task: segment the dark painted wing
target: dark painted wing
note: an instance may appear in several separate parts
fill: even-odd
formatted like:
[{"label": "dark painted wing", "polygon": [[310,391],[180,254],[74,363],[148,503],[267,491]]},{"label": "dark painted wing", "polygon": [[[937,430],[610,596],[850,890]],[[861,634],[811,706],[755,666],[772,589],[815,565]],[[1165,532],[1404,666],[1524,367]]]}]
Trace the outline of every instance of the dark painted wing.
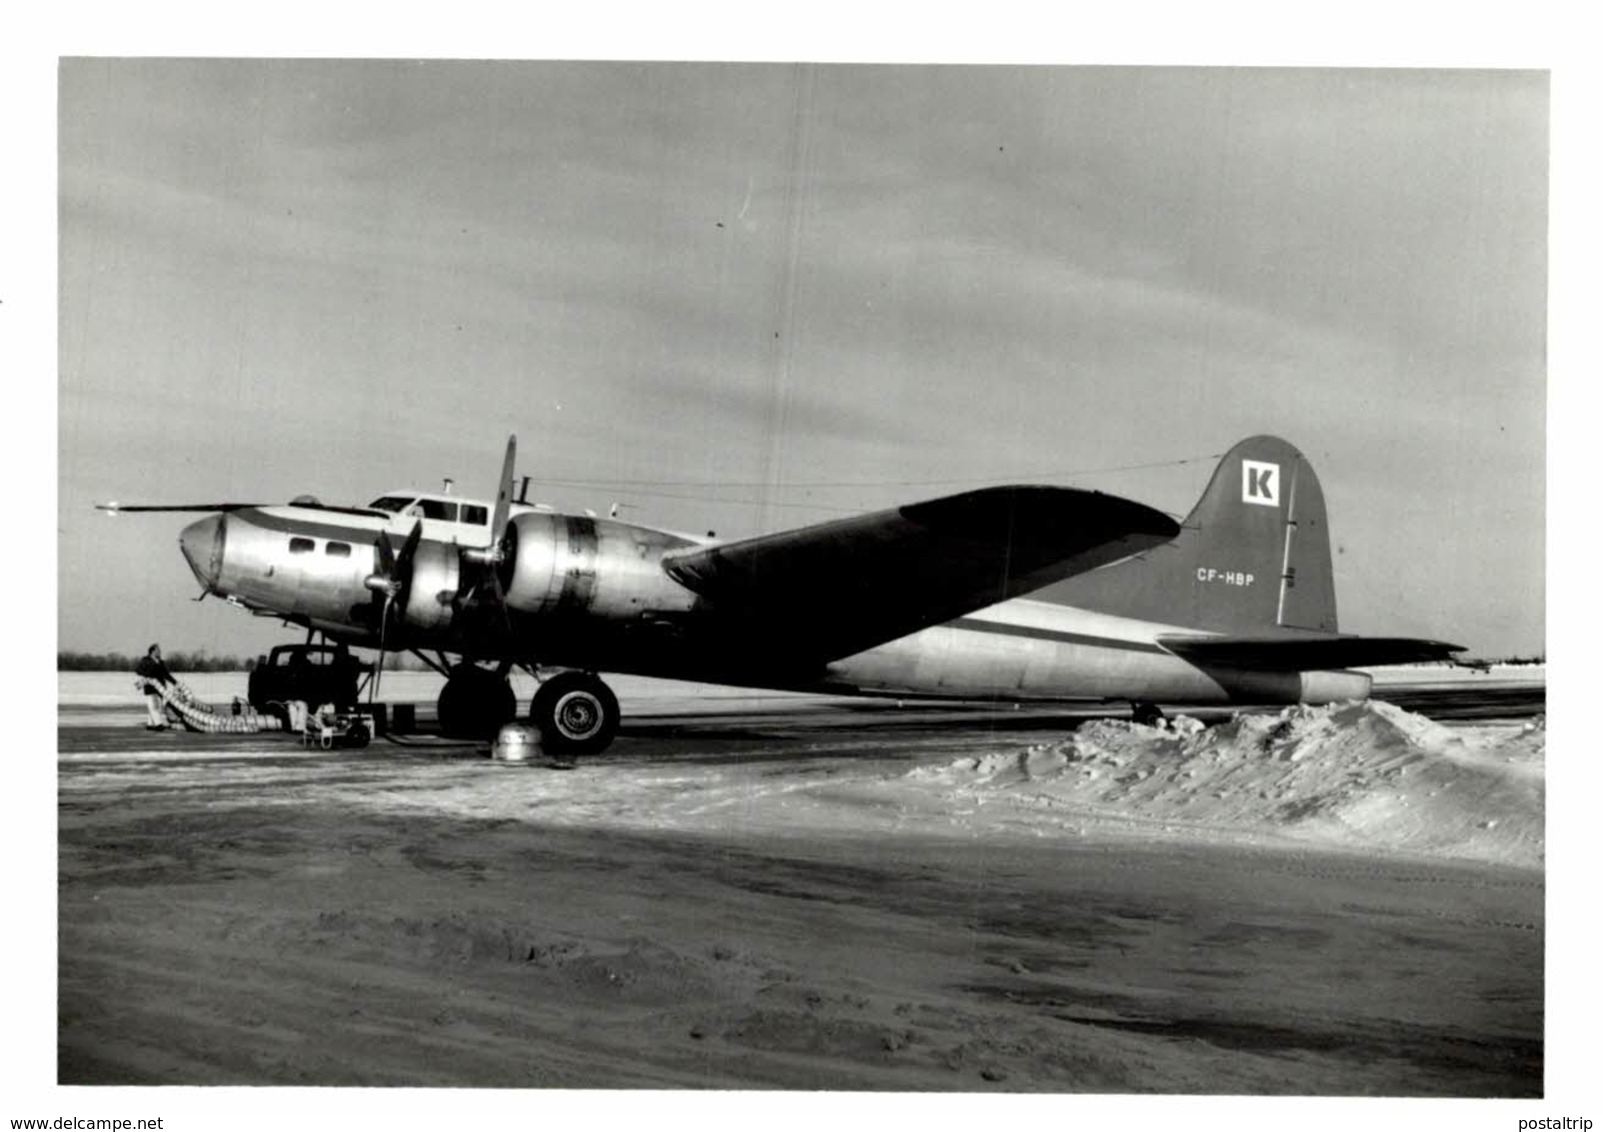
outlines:
[{"label": "dark painted wing", "polygon": [[156,512],[226,512],[259,507],[270,506],[270,504],[225,502],[219,503],[168,505],[126,505],[115,502],[95,504],[96,509],[113,513]]},{"label": "dark painted wing", "polygon": [[1448,660],[1464,646],[1423,639],[1333,635],[1325,636],[1255,637],[1160,637],[1158,642],[1170,651],[1198,665],[1283,671],[1310,671]]},{"label": "dark painted wing", "polygon": [[131,505],[114,502],[95,504],[95,508],[112,514],[145,512],[156,513],[208,512],[215,513],[271,507],[294,507],[302,509],[389,519],[393,517],[390,513],[365,507],[351,507],[293,500],[287,503],[272,504],[264,503],[225,502],[201,504],[150,505]]},{"label": "dark painted wing", "polygon": [[1053,487],[1014,486],[990,488],[729,544],[678,551],[664,559],[664,568],[675,579],[704,598],[722,637],[748,641],[801,665],[846,656],[1142,551],[1175,537],[1179,526],[1162,512],[1127,500],[1095,492]]}]

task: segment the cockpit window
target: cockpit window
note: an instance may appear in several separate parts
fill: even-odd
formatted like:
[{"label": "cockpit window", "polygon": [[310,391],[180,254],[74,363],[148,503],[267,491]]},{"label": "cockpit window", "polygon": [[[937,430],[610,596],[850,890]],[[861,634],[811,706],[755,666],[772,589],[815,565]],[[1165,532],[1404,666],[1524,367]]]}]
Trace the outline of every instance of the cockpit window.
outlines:
[{"label": "cockpit window", "polygon": [[391,495],[378,498],[368,505],[370,509],[384,511],[392,513],[399,513],[413,501],[411,496],[395,496]]},{"label": "cockpit window", "polygon": [[455,502],[447,502],[442,500],[424,498],[417,501],[422,510],[422,517],[427,519],[456,522],[458,506]]},{"label": "cockpit window", "polygon": [[461,508],[461,522],[468,524],[483,526],[488,524],[488,510],[485,506],[470,504],[463,504]]}]

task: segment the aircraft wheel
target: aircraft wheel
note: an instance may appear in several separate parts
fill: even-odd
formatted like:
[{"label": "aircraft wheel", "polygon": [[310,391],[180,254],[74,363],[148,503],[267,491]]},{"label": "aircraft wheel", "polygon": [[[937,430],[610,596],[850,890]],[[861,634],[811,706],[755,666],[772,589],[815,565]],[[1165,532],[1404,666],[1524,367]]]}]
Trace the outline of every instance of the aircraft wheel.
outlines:
[{"label": "aircraft wheel", "polygon": [[606,748],[615,736],[621,716],[617,698],[599,678],[587,673],[571,671],[559,674],[544,682],[531,702],[530,721],[540,730],[544,749],[554,757],[596,753]]},{"label": "aircraft wheel", "polygon": [[437,702],[437,717],[442,734],[453,737],[482,739],[493,737],[501,727],[516,718],[516,700],[509,681],[488,670],[462,663],[452,669]]}]

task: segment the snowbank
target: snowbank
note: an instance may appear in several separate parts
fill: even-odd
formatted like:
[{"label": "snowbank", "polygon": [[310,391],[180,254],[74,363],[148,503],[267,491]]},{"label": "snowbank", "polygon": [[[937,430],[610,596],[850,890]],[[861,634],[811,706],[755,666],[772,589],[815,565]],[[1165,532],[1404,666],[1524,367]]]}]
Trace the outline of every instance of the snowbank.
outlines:
[{"label": "snowbank", "polygon": [[1023,752],[970,757],[909,772],[914,779],[1027,805],[1087,809],[1088,816],[1271,833],[1359,848],[1423,853],[1529,865],[1542,864],[1545,732],[1542,718],[1522,726],[1455,731],[1381,701],[1364,701],[1318,707],[1296,706],[1274,714],[1238,715],[1212,729],[1184,716],[1161,728],[1107,720],[1089,722],[1066,740],[1032,747]]}]

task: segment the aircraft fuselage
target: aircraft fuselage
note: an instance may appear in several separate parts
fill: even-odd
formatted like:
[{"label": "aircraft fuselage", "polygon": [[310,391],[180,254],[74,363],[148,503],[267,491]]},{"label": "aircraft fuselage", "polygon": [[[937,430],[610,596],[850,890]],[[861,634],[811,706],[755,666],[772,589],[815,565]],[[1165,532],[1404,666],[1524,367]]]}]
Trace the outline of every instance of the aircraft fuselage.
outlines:
[{"label": "aircraft fuselage", "polygon": [[[1188,629],[1024,598],[1005,601],[823,665],[792,661],[783,641],[750,636],[663,570],[663,556],[699,544],[685,536],[604,518],[565,515],[525,508],[510,519],[517,552],[504,580],[505,606],[490,612],[475,603],[477,580],[458,549],[482,544],[452,524],[439,524],[420,541],[401,624],[390,629],[387,647],[459,653],[477,659],[619,672],[803,691],[1015,700],[1140,700],[1154,702],[1323,702],[1367,696],[1370,678],[1353,672],[1275,672],[1199,666],[1168,651],[1157,638]],[[255,611],[273,614],[355,645],[377,647],[381,600],[369,582],[381,567],[377,538],[403,535],[415,519],[335,509],[288,506],[243,509],[193,522],[180,536],[183,553],[206,590]]]},{"label": "aircraft fuselage", "polygon": [[519,664],[541,677],[527,714],[552,752],[593,753],[607,746],[620,724],[620,705],[597,673],[605,671],[787,690],[975,700],[1125,702],[1147,720],[1166,704],[1322,703],[1367,697],[1371,678],[1351,667],[1446,660],[1462,647],[1435,640],[1340,633],[1327,516],[1319,479],[1300,451],[1275,436],[1238,441],[1219,461],[1201,497],[1182,521],[1149,506],[1098,491],[1030,484],[983,488],[728,542],[512,501],[517,438],[509,437],[494,502],[410,490],[379,497],[366,507],[326,507],[305,496],[284,507],[247,503],[103,506],[107,510],[212,512],[180,535],[183,554],[208,594],[355,645],[386,651],[436,652],[445,681],[436,707],[442,733],[487,736],[518,714],[507,669]]}]

